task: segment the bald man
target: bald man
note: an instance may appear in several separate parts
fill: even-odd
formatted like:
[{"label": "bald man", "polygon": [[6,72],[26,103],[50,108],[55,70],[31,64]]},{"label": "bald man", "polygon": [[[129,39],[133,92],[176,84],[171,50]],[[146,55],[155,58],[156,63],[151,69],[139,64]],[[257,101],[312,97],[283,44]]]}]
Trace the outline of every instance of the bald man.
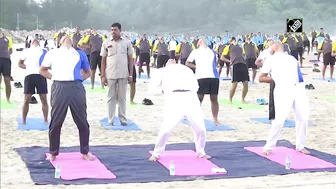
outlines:
[{"label": "bald man", "polygon": [[[269,155],[274,148],[281,133],[282,128],[291,109],[293,108],[295,115],[296,137],[296,151],[306,154],[311,153],[305,149],[304,144],[306,137],[309,115],[309,102],[299,64],[297,59],[290,55],[284,53],[282,42],[276,42],[271,46],[271,50],[275,53],[265,61],[261,70],[259,82],[270,83],[274,81],[276,85],[276,89],[274,92],[275,118],[272,122],[272,125],[267,140],[266,144],[263,149],[263,155]],[[271,72],[271,76],[267,76],[270,74]]]},{"label": "bald man", "polygon": [[[219,76],[218,72],[216,68],[217,57],[216,52],[209,48],[205,40],[201,39],[198,43],[198,48],[192,51],[187,59],[186,66],[191,67],[189,68],[196,69],[195,73],[198,79],[199,88],[197,93],[201,104],[204,98],[204,95],[210,95],[211,107],[213,117],[214,125],[218,126],[220,123],[218,119],[219,105],[218,101],[219,83]],[[195,64],[192,63],[195,61]]]},{"label": "bald man", "polygon": [[164,105],[164,116],[162,126],[158,136],[152,156],[148,159],[151,161],[157,161],[160,155],[164,152],[167,141],[174,127],[184,118],[188,119],[194,135],[196,152],[199,158],[211,159],[211,157],[206,154],[204,149],[206,141],[206,132],[203,113],[198,99],[197,92],[199,88],[197,79],[193,73],[193,71],[184,65],[178,64],[172,58],[167,62],[166,67],[157,70],[149,82],[149,92],[152,94],[160,94],[164,93],[165,104]]}]

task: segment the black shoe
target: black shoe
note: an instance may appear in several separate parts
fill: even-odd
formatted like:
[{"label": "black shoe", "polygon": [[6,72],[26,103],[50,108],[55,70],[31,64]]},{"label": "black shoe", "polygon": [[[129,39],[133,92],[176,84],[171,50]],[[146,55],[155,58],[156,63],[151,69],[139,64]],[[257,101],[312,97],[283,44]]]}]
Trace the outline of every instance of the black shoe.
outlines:
[{"label": "black shoe", "polygon": [[10,77],[10,81],[14,81],[13,77]]},{"label": "black shoe", "polygon": [[309,90],[314,90],[316,88],[311,84],[309,84],[308,87]]},{"label": "black shoe", "polygon": [[146,97],[142,102],[143,105],[153,105],[153,103],[150,99],[146,99]]},{"label": "black shoe", "polygon": [[315,68],[314,67],[313,72],[321,72],[319,69]]},{"label": "black shoe", "polygon": [[33,96],[32,96],[29,103],[32,104],[37,104],[38,103],[35,97]]}]

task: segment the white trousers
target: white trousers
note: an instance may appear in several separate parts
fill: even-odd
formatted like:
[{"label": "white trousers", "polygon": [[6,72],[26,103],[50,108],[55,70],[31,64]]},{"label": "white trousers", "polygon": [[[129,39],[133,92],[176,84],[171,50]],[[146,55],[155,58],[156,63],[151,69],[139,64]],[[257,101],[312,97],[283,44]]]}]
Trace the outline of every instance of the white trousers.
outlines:
[{"label": "white trousers", "polygon": [[309,101],[304,84],[305,83],[301,83],[292,86],[288,86],[284,87],[276,85],[274,91],[275,118],[272,122],[272,124],[264,150],[271,150],[275,147],[281,133],[281,130],[286,120],[286,119],[292,108],[294,109],[295,119],[296,141],[296,150],[302,150],[304,147],[304,142],[306,138],[308,125],[309,113]]},{"label": "white trousers", "polygon": [[201,107],[200,102],[196,93],[194,92],[174,92],[170,93],[165,93],[164,117],[162,125],[157,138],[155,147],[152,155],[158,158],[160,154],[164,152],[168,139],[174,127],[180,123],[182,119],[186,118],[189,122],[190,125],[193,132],[195,143],[196,152],[199,157],[206,155],[204,148],[205,148],[206,136],[206,130],[205,126],[203,113]]}]

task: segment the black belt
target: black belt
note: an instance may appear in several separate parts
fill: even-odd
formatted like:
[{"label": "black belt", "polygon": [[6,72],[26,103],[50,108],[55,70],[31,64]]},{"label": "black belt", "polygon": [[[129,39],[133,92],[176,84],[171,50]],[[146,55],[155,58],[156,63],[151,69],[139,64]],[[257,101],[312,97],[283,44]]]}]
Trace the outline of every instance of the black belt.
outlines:
[{"label": "black belt", "polygon": [[190,90],[183,90],[177,89],[179,90],[173,90],[173,92],[190,92]]}]

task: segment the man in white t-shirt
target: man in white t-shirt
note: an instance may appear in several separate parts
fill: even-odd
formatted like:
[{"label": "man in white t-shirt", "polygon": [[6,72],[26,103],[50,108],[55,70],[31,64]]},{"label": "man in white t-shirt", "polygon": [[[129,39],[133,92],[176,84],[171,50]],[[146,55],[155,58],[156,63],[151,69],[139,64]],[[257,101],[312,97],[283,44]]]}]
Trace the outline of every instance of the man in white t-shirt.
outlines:
[{"label": "man in white t-shirt", "polygon": [[[199,88],[197,93],[201,104],[205,95],[210,95],[211,107],[214,123],[216,126],[220,125],[218,119],[219,105],[218,101],[219,81],[219,75],[216,67],[217,57],[216,52],[209,48],[205,40],[201,39],[198,43],[198,48],[192,51],[187,60],[186,65],[187,66],[193,69],[197,69],[195,73],[198,79]],[[195,60],[195,64],[191,63]]]},{"label": "man in white t-shirt", "polygon": [[39,94],[42,105],[42,110],[45,124],[48,124],[48,107],[47,96],[48,90],[46,78],[39,74],[40,67],[45,55],[48,52],[40,46],[38,39],[32,39],[30,48],[24,49],[21,53],[19,59],[19,64],[18,64],[20,68],[25,69],[26,75],[24,82],[24,104],[22,108],[22,125],[26,124],[26,120],[29,109],[29,103],[32,95],[36,93]]},{"label": "man in white t-shirt", "polygon": [[177,42],[175,38],[176,37],[172,37],[168,44],[169,46],[170,53],[170,57],[171,59],[175,59],[176,61],[175,50],[176,52]]},{"label": "man in white t-shirt", "polygon": [[198,157],[207,159],[212,158],[206,154],[204,149],[206,142],[206,131],[203,113],[196,93],[199,87],[198,84],[197,79],[191,70],[187,67],[177,63],[172,58],[167,62],[166,67],[157,70],[149,82],[149,91],[151,95],[155,95],[164,93],[164,116],[161,129],[158,135],[153,153],[149,160],[152,161],[157,161],[160,155],[164,152],[167,141],[174,127],[185,117],[189,123],[194,134],[195,146]]},{"label": "man in white t-shirt", "polygon": [[282,42],[275,42],[271,47],[275,54],[267,58],[263,65],[260,75],[259,82],[269,83],[274,81],[276,85],[276,88],[274,92],[275,114],[275,118],[272,122],[272,125],[267,140],[266,144],[263,149],[263,155],[269,155],[274,148],[281,133],[282,128],[291,109],[294,108],[296,128],[296,150],[305,154],[311,153],[304,148],[304,142],[306,137],[309,115],[309,100],[306,92],[302,74],[300,68],[298,61],[292,56],[284,53]]},{"label": "man in white t-shirt", "polygon": [[[270,46],[274,44],[274,42],[273,40],[269,40],[266,45],[266,49],[263,50],[260,54],[255,63],[256,65],[261,67],[266,60],[270,57],[271,57],[273,52],[272,51]],[[275,84],[273,80],[270,84],[269,104],[269,120],[274,120],[275,118],[274,98],[273,91],[274,93]]]}]

